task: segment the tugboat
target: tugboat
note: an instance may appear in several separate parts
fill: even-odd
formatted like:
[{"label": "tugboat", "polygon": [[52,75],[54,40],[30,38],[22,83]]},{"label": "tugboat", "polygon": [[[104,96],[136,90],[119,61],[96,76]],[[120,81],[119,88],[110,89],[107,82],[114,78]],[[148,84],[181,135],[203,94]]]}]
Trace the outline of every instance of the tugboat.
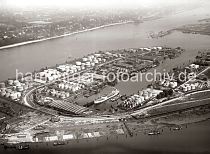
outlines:
[{"label": "tugboat", "polygon": [[105,96],[102,96],[95,100],[94,103],[95,104],[99,104],[105,102],[105,101],[110,99],[118,95],[119,94],[119,90],[118,89],[114,89],[111,93]]},{"label": "tugboat", "polygon": [[182,126],[178,126],[173,128],[174,131],[183,129],[180,127]]},{"label": "tugboat", "polygon": [[63,141],[56,141],[58,142],[55,142],[54,141],[53,146],[65,145],[65,142]]},{"label": "tugboat", "polygon": [[161,133],[158,131],[154,131],[156,130],[149,132],[148,135],[159,135]]},{"label": "tugboat", "polygon": [[28,144],[21,144],[17,146],[16,149],[19,150],[28,150],[30,148]]}]

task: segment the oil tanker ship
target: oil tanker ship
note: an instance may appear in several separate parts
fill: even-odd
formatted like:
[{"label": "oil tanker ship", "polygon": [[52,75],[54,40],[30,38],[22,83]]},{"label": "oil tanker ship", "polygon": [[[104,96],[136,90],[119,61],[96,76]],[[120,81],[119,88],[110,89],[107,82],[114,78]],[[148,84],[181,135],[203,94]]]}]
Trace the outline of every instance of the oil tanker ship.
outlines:
[{"label": "oil tanker ship", "polygon": [[94,101],[94,104],[99,104],[104,102],[118,95],[119,94],[119,90],[115,88],[116,89],[112,90],[112,92],[107,95],[99,97],[99,98]]}]

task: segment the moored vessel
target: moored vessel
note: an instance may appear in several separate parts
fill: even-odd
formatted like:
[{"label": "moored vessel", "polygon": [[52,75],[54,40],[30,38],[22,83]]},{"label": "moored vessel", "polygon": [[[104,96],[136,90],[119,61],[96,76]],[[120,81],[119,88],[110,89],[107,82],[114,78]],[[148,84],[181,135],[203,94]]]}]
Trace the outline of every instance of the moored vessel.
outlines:
[{"label": "moored vessel", "polygon": [[116,89],[112,90],[112,92],[110,94],[103,96],[100,97],[94,101],[94,104],[99,104],[104,102],[118,95],[119,94],[119,90],[115,88]]}]

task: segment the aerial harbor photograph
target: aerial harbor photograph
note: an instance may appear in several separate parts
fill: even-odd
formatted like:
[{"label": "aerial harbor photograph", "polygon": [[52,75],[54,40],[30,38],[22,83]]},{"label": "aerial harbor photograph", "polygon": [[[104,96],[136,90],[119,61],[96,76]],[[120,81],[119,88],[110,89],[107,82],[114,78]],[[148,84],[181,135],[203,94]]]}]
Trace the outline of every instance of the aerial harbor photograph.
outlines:
[{"label": "aerial harbor photograph", "polygon": [[210,0],[204,0],[0,0],[0,154],[39,154],[75,154],[154,154],[210,154]]}]

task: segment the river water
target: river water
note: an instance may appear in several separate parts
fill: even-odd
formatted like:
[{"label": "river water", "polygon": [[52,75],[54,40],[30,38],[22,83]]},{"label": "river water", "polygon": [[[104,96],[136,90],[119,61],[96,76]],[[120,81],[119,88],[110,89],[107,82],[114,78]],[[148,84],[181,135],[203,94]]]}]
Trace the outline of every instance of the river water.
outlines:
[{"label": "river water", "polygon": [[[156,69],[164,69],[168,70],[189,60],[195,57],[198,51],[199,50],[210,49],[210,36],[189,34],[184,34],[180,32],[174,32],[171,34],[158,39],[152,39],[147,36],[151,31],[156,32],[163,30],[169,30],[178,26],[181,26],[186,24],[197,23],[199,19],[208,18],[210,17],[209,6],[199,8],[170,16],[165,17],[157,20],[149,21],[139,24],[128,24],[109,27],[92,31],[52,40],[6,49],[0,50],[0,81],[15,76],[15,70],[17,69],[22,72],[26,72],[36,70],[46,66],[53,66],[57,64],[65,62],[70,57],[77,58],[88,54],[89,53],[101,50],[107,50],[138,47],[159,46],[164,46],[175,47],[179,46],[187,50],[177,59],[167,60]],[[179,149],[183,148],[185,152],[189,148],[193,148],[199,151],[205,150],[209,151],[209,139],[207,134],[209,134],[209,121],[208,124],[197,125],[187,131],[175,133],[174,134],[168,133],[160,137],[149,138],[141,136],[130,139],[119,139],[120,143],[116,142],[116,143],[109,142],[102,146],[102,150],[97,151],[102,153],[104,148],[109,149],[113,147],[122,150],[123,153],[133,149],[131,147],[138,147],[144,149],[149,149],[150,147],[166,149],[175,148],[177,145]],[[127,93],[133,93],[140,89],[144,88],[148,83],[144,82],[139,83],[121,83],[117,85],[122,94]],[[125,145],[132,145],[132,146],[127,149]],[[91,147],[95,148],[91,143]]]},{"label": "river water", "polygon": [[154,32],[158,32],[162,30],[169,30],[178,26],[197,22],[197,20],[210,17],[210,12],[208,7],[188,11],[170,16],[165,17],[157,20],[149,21],[139,24],[131,24],[119,25],[96,30],[73,35],[57,39],[50,40],[32,44],[11,48],[0,50],[0,81],[8,78],[15,77],[16,68],[23,73],[30,71],[37,70],[43,67],[48,66],[53,66],[56,64],[62,63],[69,59],[67,57],[80,57],[92,52],[95,52],[101,50],[106,50],[124,48],[140,47],[155,46],[168,46],[175,47],[180,46],[188,50],[182,57],[181,60],[189,59],[196,54],[198,49],[210,48],[210,36],[206,36],[187,34],[183,34],[179,32],[175,32],[163,38],[155,39],[148,38],[148,33],[152,31]]}]

